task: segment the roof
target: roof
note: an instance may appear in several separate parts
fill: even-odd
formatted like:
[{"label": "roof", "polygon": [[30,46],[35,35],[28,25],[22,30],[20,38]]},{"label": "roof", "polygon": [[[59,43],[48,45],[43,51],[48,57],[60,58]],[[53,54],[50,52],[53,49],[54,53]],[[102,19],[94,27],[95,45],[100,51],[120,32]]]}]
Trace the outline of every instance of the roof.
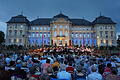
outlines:
[{"label": "roof", "polygon": [[40,18],[36,19],[30,22],[30,25],[50,25],[51,18]]},{"label": "roof", "polygon": [[117,24],[111,20],[111,18],[103,16],[100,16],[96,18],[93,22],[93,24]]},{"label": "roof", "polygon": [[17,15],[19,16],[15,16],[10,19],[7,23],[29,23],[29,20],[27,19],[28,18],[22,15]]},{"label": "roof", "polygon": [[72,23],[72,25],[77,26],[91,26],[92,24],[92,23],[84,19],[70,19]]},{"label": "roof", "polygon": [[61,13],[57,15],[52,18],[68,18],[69,20],[69,17]]}]

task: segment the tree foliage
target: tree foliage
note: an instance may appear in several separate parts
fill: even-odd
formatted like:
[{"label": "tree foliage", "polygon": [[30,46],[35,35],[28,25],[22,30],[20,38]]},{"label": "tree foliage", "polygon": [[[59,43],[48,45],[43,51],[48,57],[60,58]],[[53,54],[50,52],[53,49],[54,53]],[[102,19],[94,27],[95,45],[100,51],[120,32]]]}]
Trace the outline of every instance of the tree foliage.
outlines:
[{"label": "tree foliage", "polygon": [[5,41],[5,37],[4,39],[5,35],[4,32],[0,31],[0,44],[4,43]]}]

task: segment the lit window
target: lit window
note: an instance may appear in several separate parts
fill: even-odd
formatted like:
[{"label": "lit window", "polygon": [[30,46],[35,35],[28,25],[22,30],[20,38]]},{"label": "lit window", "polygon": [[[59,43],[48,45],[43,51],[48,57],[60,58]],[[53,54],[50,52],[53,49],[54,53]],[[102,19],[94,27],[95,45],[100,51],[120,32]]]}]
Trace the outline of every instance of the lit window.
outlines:
[{"label": "lit window", "polygon": [[40,33],[40,37],[42,37],[42,33]]},{"label": "lit window", "polygon": [[20,27],[22,30],[23,26],[23,25],[21,25]]},{"label": "lit window", "polygon": [[62,36],[62,31],[60,31],[60,36]]},{"label": "lit window", "polygon": [[32,36],[35,37],[35,33],[32,33]]},{"label": "lit window", "polygon": [[71,35],[73,38],[73,33]]},{"label": "lit window", "polygon": [[82,34],[80,34],[80,37],[82,37]]},{"label": "lit window", "polygon": [[47,29],[45,26],[44,28],[45,32]]},{"label": "lit window", "polygon": [[62,28],[62,25],[60,25],[60,28]]},{"label": "lit window", "polygon": [[65,26],[66,30],[68,27],[69,26]]},{"label": "lit window", "polygon": [[38,33],[36,33],[36,37],[38,37]]},{"label": "lit window", "polygon": [[17,44],[19,41],[19,39],[16,39]]},{"label": "lit window", "polygon": [[36,27],[36,30],[39,30],[39,27]]},{"label": "lit window", "polygon": [[69,33],[65,32],[65,35],[68,36],[68,34]]},{"label": "lit window", "polygon": [[58,33],[54,32],[54,36],[58,35],[56,34]]},{"label": "lit window", "polygon": [[76,32],[76,37],[78,37],[78,34]]},{"label": "lit window", "polygon": [[41,32],[42,31],[42,27],[40,27]]},{"label": "lit window", "polygon": [[56,29],[57,27],[55,24],[54,28]]},{"label": "lit window", "polygon": [[32,27],[32,30],[35,30],[35,27]]}]

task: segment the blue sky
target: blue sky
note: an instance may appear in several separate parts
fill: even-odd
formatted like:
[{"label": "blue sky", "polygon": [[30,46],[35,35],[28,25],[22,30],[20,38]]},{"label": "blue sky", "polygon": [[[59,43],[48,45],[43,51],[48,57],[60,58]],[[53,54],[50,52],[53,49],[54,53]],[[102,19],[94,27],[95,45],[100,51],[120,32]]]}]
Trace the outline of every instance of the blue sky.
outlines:
[{"label": "blue sky", "polygon": [[102,15],[112,18],[112,20],[116,22],[117,24],[117,29],[116,29],[119,34],[120,32],[120,27],[119,29],[120,23],[120,0],[0,0],[0,30],[6,32],[6,22],[13,16],[15,16],[21,14],[22,11],[24,15],[27,16],[30,21],[35,19],[38,17],[36,16],[43,17],[52,17],[59,13],[60,11],[71,18],[84,18],[90,21],[92,21],[101,14],[100,13],[101,11]]}]

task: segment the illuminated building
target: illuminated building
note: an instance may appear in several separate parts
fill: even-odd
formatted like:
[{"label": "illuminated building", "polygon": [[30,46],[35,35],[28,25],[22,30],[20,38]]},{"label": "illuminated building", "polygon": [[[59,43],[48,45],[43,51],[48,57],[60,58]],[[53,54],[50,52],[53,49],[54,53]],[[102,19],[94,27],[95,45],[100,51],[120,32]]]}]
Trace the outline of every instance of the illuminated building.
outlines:
[{"label": "illuminated building", "polygon": [[88,46],[109,46],[116,45],[116,30],[115,32],[116,27],[116,23],[111,20],[112,19],[104,16],[100,16],[98,17],[92,22],[89,21],[84,19],[69,18],[69,17],[61,13],[51,18],[38,18],[32,21],[29,21],[26,16],[21,15],[15,16],[10,19],[7,23],[6,41],[6,45],[16,44],[17,45],[24,45],[28,46],[28,45],[32,46],[37,45],[41,46],[44,45],[55,45],[60,46],[71,45]]}]

